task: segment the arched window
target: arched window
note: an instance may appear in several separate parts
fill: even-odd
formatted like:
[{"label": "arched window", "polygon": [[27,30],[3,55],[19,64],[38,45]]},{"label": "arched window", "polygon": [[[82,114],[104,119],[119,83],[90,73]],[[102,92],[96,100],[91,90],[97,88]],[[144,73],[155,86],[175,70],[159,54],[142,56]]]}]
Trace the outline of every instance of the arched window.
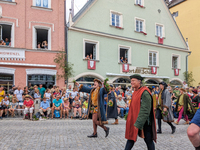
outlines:
[{"label": "arched window", "polygon": [[180,81],[176,80],[173,80],[169,83],[173,86],[182,86],[182,83]]},{"label": "arched window", "polygon": [[131,84],[131,80],[126,78],[120,78],[116,79],[113,83],[113,84],[115,87],[120,86],[121,86],[121,88],[125,90],[126,88],[131,86],[130,82]]},{"label": "arched window", "polygon": [[149,85],[158,85],[159,84],[158,81],[151,79],[150,79],[146,81],[146,84]]}]

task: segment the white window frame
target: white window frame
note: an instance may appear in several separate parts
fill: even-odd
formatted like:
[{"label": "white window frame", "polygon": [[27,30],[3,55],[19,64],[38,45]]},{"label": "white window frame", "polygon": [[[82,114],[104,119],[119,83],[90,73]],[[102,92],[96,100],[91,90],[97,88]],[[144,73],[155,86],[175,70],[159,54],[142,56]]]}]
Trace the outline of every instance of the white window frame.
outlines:
[{"label": "white window frame", "polygon": [[140,32],[141,31],[137,31],[136,28],[136,23],[137,25],[136,21],[142,21],[143,23],[143,32],[146,33],[146,26],[145,19],[140,18],[136,17],[135,18],[135,30],[136,32]]},{"label": "white window frame", "polygon": [[15,28],[15,23],[11,22],[4,21],[0,21],[0,24],[11,25],[12,26],[11,29],[11,47],[14,47],[15,43],[14,45],[15,41],[15,30],[14,26]]},{"label": "white window frame", "polygon": [[158,37],[159,37],[157,34],[157,26],[161,26],[162,28],[162,37],[160,38],[165,38],[165,29],[164,25],[159,23],[155,23],[155,36]]},{"label": "white window frame", "polygon": [[85,43],[95,44],[96,46],[96,59],[95,60],[99,61],[99,41],[92,40],[88,39],[83,39],[83,59],[85,59],[85,49],[86,51],[85,47]]},{"label": "white window frame", "polygon": [[[110,11],[110,25],[113,26],[112,23],[112,14],[120,15],[119,16],[119,27],[123,28],[123,14],[120,12],[115,11],[111,10]],[[117,27],[116,25],[115,27]]]},{"label": "white window frame", "polygon": [[[40,6],[36,6],[36,0],[33,0],[33,6],[38,7],[45,8],[47,7]],[[51,8],[51,0],[48,0],[48,8]],[[41,0],[41,4],[43,4],[43,0]]]},{"label": "white window frame", "polygon": [[[172,54],[171,59],[171,65],[172,69],[181,69],[181,55],[177,54]],[[173,57],[178,57],[178,59],[176,60],[178,60],[177,64],[177,68],[173,68],[173,64],[172,60],[173,62]]]},{"label": "white window frame", "polygon": [[138,3],[136,2],[141,1],[141,4],[139,5],[144,6],[144,0],[135,0],[135,4],[138,5]]},{"label": "white window frame", "polygon": [[33,32],[32,47],[33,49],[37,49],[36,43],[37,45],[36,40],[36,29],[43,29],[48,30],[48,49],[38,49],[41,50],[51,50],[51,27],[44,26],[34,25],[36,26],[32,26],[33,29],[32,33]]},{"label": "white window frame", "polygon": [[[152,66],[159,67],[159,51],[152,50],[148,50],[148,66]],[[152,65],[150,64],[149,63],[149,54],[152,53],[156,53],[156,65],[153,65],[153,62],[152,60]],[[153,56],[153,55],[152,54],[152,56]],[[152,57],[152,59],[153,59],[153,58]]]},{"label": "white window frame", "polygon": [[120,48],[127,49],[128,49],[128,64],[131,64],[131,47],[129,46],[122,45],[118,45],[118,62],[121,63],[120,60]]}]

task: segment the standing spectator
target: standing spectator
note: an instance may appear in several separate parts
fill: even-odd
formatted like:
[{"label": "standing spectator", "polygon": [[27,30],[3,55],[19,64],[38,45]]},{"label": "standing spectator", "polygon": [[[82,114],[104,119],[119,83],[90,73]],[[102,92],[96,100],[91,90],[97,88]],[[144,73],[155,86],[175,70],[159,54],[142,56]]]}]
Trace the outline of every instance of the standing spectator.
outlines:
[{"label": "standing spectator", "polygon": [[80,119],[82,115],[81,112],[81,101],[79,100],[79,96],[76,95],[74,98],[73,106],[74,108],[74,117],[76,117],[77,110],[79,113],[79,117]]},{"label": "standing spectator", "polygon": [[168,83],[167,89],[170,90],[171,88],[170,83]]},{"label": "standing spectator", "polygon": [[178,98],[180,95],[179,87],[177,86],[175,86],[175,90],[172,92],[174,93],[176,98]]},{"label": "standing spectator", "polygon": [[30,95],[33,99],[34,97],[36,88],[37,90],[38,88],[37,84],[36,86],[35,84],[32,90],[32,86],[31,89]]},{"label": "standing spectator", "polygon": [[123,57],[121,57],[120,60],[121,63],[125,62],[124,61]]},{"label": "standing spectator", "polygon": [[51,93],[54,94],[56,87],[56,85],[53,85],[53,88],[51,88]]},{"label": "standing spectator", "polygon": [[30,115],[30,120],[32,120],[32,116],[34,108],[34,104],[33,100],[30,99],[29,95],[26,95],[24,101],[23,105],[24,103],[24,109],[25,107],[24,112],[24,116],[23,121],[25,118],[25,116],[29,111]]},{"label": "standing spectator", "polygon": [[124,111],[126,111],[126,115],[128,113],[129,109],[127,106],[127,104],[122,100],[122,96],[120,94],[118,97],[117,105],[118,109],[117,107],[118,111],[118,115],[120,112],[121,114],[122,119],[124,116]]},{"label": "standing spectator", "polygon": [[127,88],[125,92],[125,97],[128,98],[130,96],[132,96],[132,90],[128,88]]},{"label": "standing spectator", "polygon": [[87,116],[88,104],[89,97],[87,97],[87,98],[84,102],[82,107],[83,111],[83,114],[86,114]]},{"label": "standing spectator", "polygon": [[152,94],[151,92],[152,96],[155,94],[155,86],[152,86]]},{"label": "standing spectator", "polygon": [[38,89],[35,89],[35,91],[34,98],[37,99],[41,100],[41,96]]},{"label": "standing spectator", "polygon": [[63,111],[62,107],[63,109],[62,104],[62,99],[61,101],[60,96],[58,93],[56,96],[56,99],[53,100],[52,113],[52,118],[53,120],[54,110],[59,110],[60,112],[60,117],[62,120],[62,111]]},{"label": "standing spectator", "polygon": [[40,82],[40,84],[38,89],[41,95],[42,100],[43,99],[45,91],[46,91],[44,87],[41,86],[43,86]]},{"label": "standing spectator", "polygon": [[156,87],[156,89],[154,93],[155,94],[159,95],[159,91],[160,93],[159,88],[160,87]]},{"label": "standing spectator", "polygon": [[88,54],[85,58],[86,60],[90,60],[90,58]]},{"label": "standing spectator", "polygon": [[119,94],[120,96],[120,90],[119,92],[118,87],[116,87],[115,91],[118,97]]},{"label": "standing spectator", "polygon": [[94,59],[93,58],[93,56],[90,52],[90,60]]},{"label": "standing spectator", "polygon": [[7,96],[5,96],[3,101],[2,102],[1,108],[0,117],[2,119],[3,112],[5,112],[5,118],[7,118],[8,112],[9,107],[8,109],[9,103],[9,101]]},{"label": "standing spectator", "polygon": [[187,93],[190,98],[193,96],[193,89],[191,88],[189,88],[189,92]]},{"label": "standing spectator", "polygon": [[13,95],[14,97],[15,85],[12,85],[12,87],[9,91],[9,98],[12,100]]},{"label": "standing spectator", "polygon": [[5,94],[4,87],[2,86],[0,86],[0,103],[1,103],[5,96]]},{"label": "standing spectator", "polygon": [[30,92],[27,86],[25,86],[24,89],[23,96],[28,95],[29,95],[32,100],[33,98],[30,94]]},{"label": "standing spectator", "polygon": [[[23,99],[22,95],[23,93],[23,89],[22,91],[20,86],[17,86],[19,87],[15,90],[14,95],[17,99],[18,105],[18,109],[23,109],[24,108],[23,103]],[[18,110],[18,113],[19,117],[22,112],[22,110]]]},{"label": "standing spectator", "polygon": [[188,88],[188,86],[184,80],[183,84],[183,88],[186,89]]},{"label": "standing spectator", "polygon": [[72,89],[71,85],[69,85],[67,90],[66,91],[66,98],[69,98],[69,96],[72,91],[71,87]]},{"label": "standing spectator", "polygon": [[15,97],[13,97],[12,100],[11,107],[10,105],[9,112],[10,112],[12,117],[14,117],[15,116],[14,111],[16,110],[18,103],[17,105],[17,101]]},{"label": "standing spectator", "polygon": [[51,94],[50,89],[47,89],[45,93],[46,94],[44,94],[47,99],[47,100],[51,106]]},{"label": "standing spectator", "polygon": [[5,38],[5,42],[6,46],[9,46],[10,42],[9,43],[8,38]]},{"label": "standing spectator", "polygon": [[47,101],[47,97],[44,97],[42,102],[40,103],[40,107],[39,111],[42,116],[45,117],[44,113],[48,113],[46,115],[47,119],[49,119],[49,115],[51,111],[49,102]]},{"label": "standing spectator", "polygon": [[58,94],[60,97],[60,93],[58,88],[56,88],[54,93],[53,94],[53,99],[55,99]]},{"label": "standing spectator", "polygon": [[69,109],[70,111],[69,103],[69,99],[68,98],[64,98],[63,109],[64,117],[65,119],[65,115],[67,112],[67,119],[69,116]]}]

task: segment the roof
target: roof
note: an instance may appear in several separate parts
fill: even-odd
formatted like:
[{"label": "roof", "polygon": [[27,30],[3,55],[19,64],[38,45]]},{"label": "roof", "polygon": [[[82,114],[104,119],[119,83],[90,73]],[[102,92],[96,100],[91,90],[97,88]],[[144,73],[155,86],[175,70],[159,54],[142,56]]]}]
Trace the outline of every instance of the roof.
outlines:
[{"label": "roof", "polygon": [[172,0],[168,6],[170,8],[171,8],[187,0]]},{"label": "roof", "polygon": [[87,2],[81,9],[72,19],[73,23],[74,22],[83,14],[84,14],[84,13],[92,4],[95,0],[88,0]]}]

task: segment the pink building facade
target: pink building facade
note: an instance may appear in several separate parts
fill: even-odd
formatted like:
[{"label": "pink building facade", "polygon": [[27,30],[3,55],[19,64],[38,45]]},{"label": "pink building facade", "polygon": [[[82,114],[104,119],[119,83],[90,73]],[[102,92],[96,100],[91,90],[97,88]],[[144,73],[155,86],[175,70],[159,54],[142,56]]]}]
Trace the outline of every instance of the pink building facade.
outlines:
[{"label": "pink building facade", "polygon": [[8,88],[13,85],[20,86],[27,86],[30,84],[35,85],[41,83],[46,87],[50,88],[55,84],[61,87],[65,85],[64,79],[56,80],[56,74],[61,72],[58,67],[57,63],[54,63],[54,59],[57,53],[65,50],[64,23],[64,0],[0,0],[0,44],[0,85],[3,85]]}]

